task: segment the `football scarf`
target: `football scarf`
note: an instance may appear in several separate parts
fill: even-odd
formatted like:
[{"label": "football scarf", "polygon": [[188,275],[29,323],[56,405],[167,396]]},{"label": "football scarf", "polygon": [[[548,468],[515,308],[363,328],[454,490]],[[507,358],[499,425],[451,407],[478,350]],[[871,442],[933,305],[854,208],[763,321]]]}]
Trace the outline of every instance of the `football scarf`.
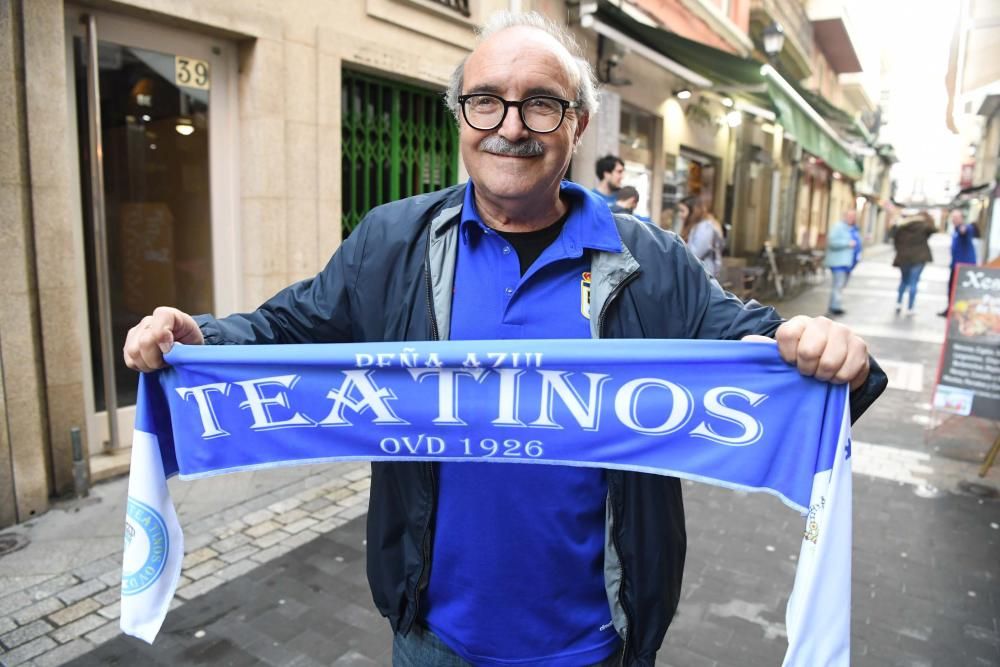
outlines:
[{"label": "football scarf", "polygon": [[756,342],[641,340],[507,340],[286,346],[176,346],[166,357],[169,368],[140,377],[126,521],[121,623],[122,631],[151,642],[162,624],[181,573],[183,537],[165,481],[174,474],[186,479],[287,465],[344,461],[459,461],[586,466],[668,475],[739,490],[769,492],[807,517],[794,584],[786,612],[788,643],[785,666],[848,665],[850,625],[851,495],[848,388],[804,377],[779,357],[776,345]]}]

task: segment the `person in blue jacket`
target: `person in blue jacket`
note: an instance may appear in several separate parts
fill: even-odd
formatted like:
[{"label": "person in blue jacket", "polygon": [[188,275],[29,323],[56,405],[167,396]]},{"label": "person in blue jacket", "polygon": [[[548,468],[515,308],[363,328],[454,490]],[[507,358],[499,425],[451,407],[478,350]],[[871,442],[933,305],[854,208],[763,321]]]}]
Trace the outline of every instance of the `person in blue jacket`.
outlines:
[{"label": "person in blue jacket", "polygon": [[[456,67],[446,98],[458,126],[460,152],[470,181],[375,207],[341,245],[322,271],[279,292],[253,312],[195,318],[175,308],[160,307],[130,330],[123,352],[128,367],[144,372],[163,367],[163,354],[175,344],[355,343],[373,341],[576,338],[776,339],[778,353],[807,377],[850,385],[852,418],[860,414],[881,392],[888,380],[869,357],[866,343],[845,326],[822,317],[796,316],[785,322],[772,308],[739,300],[714,281],[675,234],[615,213],[586,189],[562,178],[598,104],[595,73],[568,31],[541,15],[501,12],[488,23],[476,48]],[[367,528],[367,574],[373,600],[393,630],[393,664],[399,667],[434,665],[653,665],[679,601],[687,543],[680,480],[641,472],[551,465],[373,461]]]},{"label": "person in blue jacket", "polygon": [[951,260],[949,270],[948,292],[947,293],[949,306],[937,314],[943,317],[948,315],[950,307],[955,276],[955,272],[957,264],[977,264],[977,259],[975,247],[973,240],[977,235],[976,227],[965,222],[963,212],[957,208],[950,212],[950,221],[953,226],[953,230],[951,246]]},{"label": "person in blue jacket", "polygon": [[857,250],[860,245],[855,239],[853,233],[856,223],[856,212],[852,207],[845,211],[843,219],[834,224],[831,228],[827,237],[825,264],[832,272],[832,282],[830,298],[828,308],[828,314],[835,316],[842,315],[846,312],[842,307],[842,291],[847,282],[850,272],[857,262]]}]

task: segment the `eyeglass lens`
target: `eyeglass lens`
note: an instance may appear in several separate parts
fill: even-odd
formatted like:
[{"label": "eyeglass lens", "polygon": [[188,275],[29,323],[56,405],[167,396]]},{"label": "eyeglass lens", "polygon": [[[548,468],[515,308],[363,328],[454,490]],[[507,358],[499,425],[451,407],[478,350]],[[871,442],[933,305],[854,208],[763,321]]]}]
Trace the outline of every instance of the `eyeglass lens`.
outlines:
[{"label": "eyeglass lens", "polygon": [[[528,129],[537,132],[550,132],[557,128],[562,120],[564,112],[563,106],[555,98],[539,97],[529,97],[522,101],[520,106],[521,118]],[[500,98],[490,95],[473,95],[465,100],[464,111],[467,122],[475,129],[484,130],[494,129],[500,125],[504,116],[505,105]]]}]

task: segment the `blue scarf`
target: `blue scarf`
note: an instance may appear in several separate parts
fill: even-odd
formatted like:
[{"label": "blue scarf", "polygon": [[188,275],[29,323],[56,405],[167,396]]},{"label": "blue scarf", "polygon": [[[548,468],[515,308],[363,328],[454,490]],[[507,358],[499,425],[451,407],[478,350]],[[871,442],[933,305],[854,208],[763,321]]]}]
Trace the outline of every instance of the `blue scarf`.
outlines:
[{"label": "blue scarf", "polygon": [[140,378],[129,490],[121,627],[126,632],[151,642],[160,628],[180,574],[184,540],[164,480],[177,473],[183,479],[296,464],[342,461],[459,461],[586,466],[669,475],[740,490],[769,492],[808,518],[786,621],[789,643],[785,665],[847,664],[849,656],[850,558],[850,462],[847,388],[805,378],[780,358],[774,344],[722,341],[600,340],[541,341],[521,340],[273,346],[176,346],[167,357],[169,368]]}]

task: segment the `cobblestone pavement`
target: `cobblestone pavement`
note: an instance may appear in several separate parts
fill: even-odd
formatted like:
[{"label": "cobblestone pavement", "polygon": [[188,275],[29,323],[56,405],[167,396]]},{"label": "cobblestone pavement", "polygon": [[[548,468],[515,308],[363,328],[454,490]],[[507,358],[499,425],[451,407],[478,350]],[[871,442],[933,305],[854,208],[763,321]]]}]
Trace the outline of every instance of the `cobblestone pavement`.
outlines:
[{"label": "cobblestone pavement", "polygon": [[[275,475],[172,484],[187,538],[184,577],[172,610],[154,647],[121,635],[117,629],[123,479],[94,489],[100,504],[71,505],[12,530],[32,538],[29,548],[0,559],[0,665],[19,665],[389,665],[390,632],[373,608],[364,575],[364,525],[369,477],[367,465],[267,471]],[[846,322],[862,333],[890,375],[891,389],[854,428],[854,549],[852,654],[854,665],[1000,665],[1000,502],[995,495],[1000,476],[996,469],[984,480],[974,474],[998,428],[978,420],[946,418],[931,411],[931,394],[945,322],[934,314],[943,307],[947,269],[935,265],[924,271],[916,316],[894,315],[896,275],[885,249],[876,249],[857,270],[845,292]],[[694,667],[780,664],[785,646],[784,609],[793,579],[803,519],[770,496],[746,494],[685,482],[689,548],[682,603],[656,664]],[[822,314],[828,293],[821,283],[795,299],[778,304],[783,314]],[[55,539],[59,532],[72,532],[74,539]]]}]

